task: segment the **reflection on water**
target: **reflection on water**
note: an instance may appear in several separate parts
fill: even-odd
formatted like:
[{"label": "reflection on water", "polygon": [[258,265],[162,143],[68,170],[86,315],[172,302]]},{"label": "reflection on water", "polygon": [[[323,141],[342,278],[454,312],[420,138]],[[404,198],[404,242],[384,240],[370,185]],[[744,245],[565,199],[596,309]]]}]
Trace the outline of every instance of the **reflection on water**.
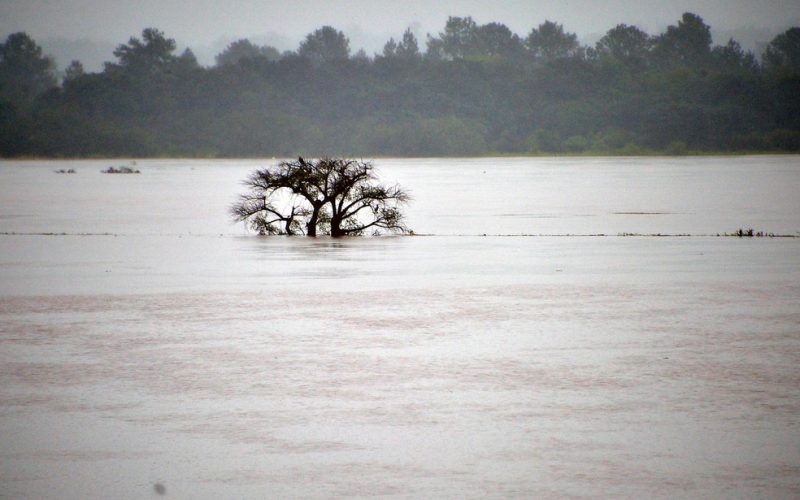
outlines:
[{"label": "reflection on water", "polygon": [[[79,174],[39,182],[54,165],[0,166],[0,232],[109,232],[118,236],[0,236],[0,491],[11,498],[225,498],[378,496],[423,497],[642,497],[795,497],[800,495],[800,393],[800,239],[520,237],[443,236],[334,239],[247,236],[225,219],[224,210],[253,161],[226,166],[139,161],[137,179],[106,180],[89,161],[69,163]],[[798,231],[797,199],[777,196],[796,185],[796,159],[725,159],[735,174],[727,177],[715,158],[699,171],[685,159],[583,160],[390,160],[383,170],[414,191],[413,227],[439,234],[616,232],[616,228],[668,232],[688,227],[693,234],[748,225],[765,230]],[[736,196],[701,201],[693,185],[710,190],[711,178]],[[481,184],[483,169],[499,173]],[[50,198],[59,209],[36,204]],[[741,172],[757,168],[759,180]],[[781,182],[774,198],[763,196]]]},{"label": "reflection on water", "polygon": [[312,259],[335,260],[373,260],[382,258],[387,251],[393,250],[404,243],[405,238],[401,236],[392,236],[356,238],[330,238],[326,237],[310,238],[299,236],[258,237],[247,236],[238,238],[238,243],[241,244],[240,251],[255,257],[260,254],[271,258],[277,255],[288,260],[303,260]]}]

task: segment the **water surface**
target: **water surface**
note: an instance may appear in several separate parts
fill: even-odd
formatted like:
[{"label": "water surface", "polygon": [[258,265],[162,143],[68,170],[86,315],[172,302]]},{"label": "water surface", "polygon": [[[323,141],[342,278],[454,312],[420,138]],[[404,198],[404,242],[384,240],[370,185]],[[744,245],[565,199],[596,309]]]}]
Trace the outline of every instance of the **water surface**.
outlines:
[{"label": "water surface", "polygon": [[[800,238],[744,239],[712,236],[741,227],[793,235],[800,231],[800,161],[795,157],[730,158],[381,160],[377,163],[384,177],[413,191],[408,225],[429,236],[349,239],[257,237],[230,223],[226,212],[247,172],[266,161],[137,161],[141,175],[103,175],[109,161],[0,163],[0,491],[13,498],[138,498],[157,496],[156,483],[177,498],[390,496],[395,497],[798,497],[800,488]],[[618,233],[689,234],[681,237],[617,237]],[[77,175],[54,174],[59,168],[76,168]]]}]

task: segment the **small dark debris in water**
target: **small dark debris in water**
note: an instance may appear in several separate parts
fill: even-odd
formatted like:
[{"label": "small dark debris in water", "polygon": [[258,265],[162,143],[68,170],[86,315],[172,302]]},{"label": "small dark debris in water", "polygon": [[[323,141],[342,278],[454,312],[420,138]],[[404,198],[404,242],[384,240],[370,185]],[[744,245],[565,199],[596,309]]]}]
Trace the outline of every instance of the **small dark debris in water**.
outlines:
[{"label": "small dark debris in water", "polygon": [[66,169],[68,170],[62,169],[57,170],[54,172],[61,174],[76,174],[76,170],[71,168],[72,169]]},{"label": "small dark debris in water", "polygon": [[755,231],[751,228],[745,229],[740,228],[735,232],[731,234],[729,233],[725,233],[724,236],[732,236],[741,238],[744,237],[776,237],[775,233],[767,233],[763,231]]},{"label": "small dark debris in water", "polygon": [[109,166],[107,170],[102,170],[101,173],[114,174],[139,174],[140,172],[139,170],[124,166],[117,167]]},{"label": "small dark debris in water", "polygon": [[153,487],[154,491],[159,495],[165,495],[166,493],[166,489],[164,485],[160,483],[155,483]]}]

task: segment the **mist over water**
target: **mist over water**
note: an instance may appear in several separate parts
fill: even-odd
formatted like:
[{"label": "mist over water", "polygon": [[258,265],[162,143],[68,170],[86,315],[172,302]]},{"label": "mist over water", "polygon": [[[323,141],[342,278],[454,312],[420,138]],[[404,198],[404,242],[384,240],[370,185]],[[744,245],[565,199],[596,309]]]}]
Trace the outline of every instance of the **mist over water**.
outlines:
[{"label": "mist over water", "polygon": [[[377,160],[382,181],[401,183],[415,198],[406,212],[415,237],[346,238],[258,237],[231,223],[227,214],[248,172],[271,161],[137,160],[138,175],[103,175],[110,161],[0,162],[0,470],[0,491],[14,498],[139,498],[163,494],[177,498],[383,496],[480,497],[792,497],[798,495],[800,375],[800,239],[716,237],[743,227],[794,236],[800,235],[800,163],[795,156],[715,158],[618,158]],[[624,237],[620,233],[674,235]],[[75,175],[53,173],[73,167]]]}]

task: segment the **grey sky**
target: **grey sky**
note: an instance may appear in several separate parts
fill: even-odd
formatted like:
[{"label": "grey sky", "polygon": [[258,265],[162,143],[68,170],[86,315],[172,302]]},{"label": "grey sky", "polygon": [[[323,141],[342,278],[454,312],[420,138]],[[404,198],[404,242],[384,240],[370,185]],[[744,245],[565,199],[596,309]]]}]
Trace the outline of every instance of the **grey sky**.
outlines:
[{"label": "grey sky", "polygon": [[191,46],[201,57],[204,51],[215,49],[233,39],[244,37],[271,43],[282,49],[294,49],[304,35],[327,23],[343,31],[350,37],[353,50],[363,47],[370,53],[378,50],[389,36],[397,36],[409,26],[423,39],[425,34],[441,31],[448,15],[471,16],[479,23],[495,21],[504,23],[521,36],[547,19],[562,23],[568,31],[576,32],[582,40],[592,40],[619,22],[636,25],[651,33],[657,33],[676,21],[685,10],[697,13],[720,34],[749,27],[751,31],[778,31],[800,23],[800,0],[679,0],[667,1],[621,0],[598,1],[582,0],[499,0],[490,1],[464,0],[295,0],[291,1],[255,0],[137,0],[0,0],[0,36],[24,30],[37,40],[88,40],[105,43],[110,47],[123,42],[146,27],[157,27],[178,41],[180,46]]}]

